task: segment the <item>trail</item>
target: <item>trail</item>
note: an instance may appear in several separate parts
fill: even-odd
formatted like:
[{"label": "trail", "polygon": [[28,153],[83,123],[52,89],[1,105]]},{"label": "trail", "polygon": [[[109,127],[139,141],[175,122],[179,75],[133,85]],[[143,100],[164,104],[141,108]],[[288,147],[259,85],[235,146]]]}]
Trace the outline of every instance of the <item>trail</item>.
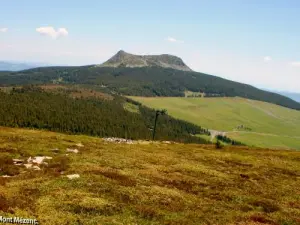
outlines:
[{"label": "trail", "polygon": [[257,105],[255,105],[253,100],[247,99],[247,100],[249,103],[246,102],[247,104],[267,114],[268,115],[277,119],[280,119],[281,121],[281,118],[277,116],[270,111],[263,108]]},{"label": "trail", "polygon": [[224,136],[231,133],[245,133],[261,135],[267,136],[284,137],[291,138],[300,139],[300,136],[283,135],[267,133],[260,132],[246,131],[222,131],[214,130],[210,130],[208,131],[212,134],[211,135],[210,141],[214,141],[213,140],[217,135],[221,135]]},{"label": "trail", "polygon": [[230,133],[248,133],[261,135],[270,136],[284,137],[293,138],[300,139],[300,136],[294,136],[286,135],[282,135],[267,133],[256,132],[248,131],[228,131],[224,133],[227,133],[225,134]]}]

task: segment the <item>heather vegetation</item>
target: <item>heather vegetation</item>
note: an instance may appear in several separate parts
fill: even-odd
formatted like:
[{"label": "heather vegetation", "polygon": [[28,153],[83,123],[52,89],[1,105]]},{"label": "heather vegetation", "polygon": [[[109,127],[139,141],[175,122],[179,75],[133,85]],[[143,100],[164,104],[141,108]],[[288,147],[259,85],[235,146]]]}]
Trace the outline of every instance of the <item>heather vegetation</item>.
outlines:
[{"label": "heather vegetation", "polygon": [[[53,132],[0,127],[0,211],[0,215],[9,217],[18,216],[29,218],[36,218],[43,225],[71,224],[104,225],[155,225],[161,224],[172,225],[176,224],[189,225],[213,224],[228,225],[298,225],[300,221],[300,187],[299,183],[300,173],[300,152],[292,151],[257,149],[245,147],[227,146],[218,149],[213,145],[179,144],[168,144],[157,142],[140,142],[132,144],[122,144],[110,143],[98,138],[78,135],[69,135]],[[52,157],[46,164],[40,165],[41,170],[26,169],[25,165],[13,166],[13,159],[25,160],[39,155]],[[80,152],[66,154],[66,148],[77,148]],[[77,174],[73,180],[67,177],[73,174]],[[11,177],[1,177],[7,174]]]}]

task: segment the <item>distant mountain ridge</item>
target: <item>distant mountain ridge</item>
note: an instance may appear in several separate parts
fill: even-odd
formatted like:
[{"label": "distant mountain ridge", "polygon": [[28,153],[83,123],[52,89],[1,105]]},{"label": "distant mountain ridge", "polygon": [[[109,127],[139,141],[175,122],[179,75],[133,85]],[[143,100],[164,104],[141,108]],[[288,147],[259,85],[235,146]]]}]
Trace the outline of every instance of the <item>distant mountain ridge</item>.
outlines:
[{"label": "distant mountain ridge", "polygon": [[115,55],[107,61],[100,65],[98,66],[105,67],[132,67],[130,68],[139,67],[151,67],[156,66],[154,67],[170,68],[178,70],[187,71],[192,71],[183,61],[182,59],[176,56],[171,55],[167,54],[157,55],[136,55],[128,53],[122,50]]},{"label": "distant mountain ridge", "polygon": [[283,96],[285,96],[299,103],[300,103],[300,93],[285,91],[274,90],[274,89],[263,88],[261,89],[269,92],[271,92],[282,95]]},{"label": "distant mountain ridge", "polygon": [[296,93],[286,92],[275,92],[277,93],[288,97],[300,103],[300,93]]},{"label": "distant mountain ridge", "polygon": [[133,96],[156,96],[185,97],[187,92],[191,92],[195,95],[202,95],[204,93],[206,97],[239,97],[267,102],[279,105],[293,109],[300,110],[300,103],[289,98],[272,92],[259,89],[249,85],[198,72],[191,71],[179,57],[165,54],[161,55],[150,55],[140,56],[127,53],[123,51],[120,51],[102,65],[41,67],[17,72],[8,71],[0,72],[0,86],[20,85],[31,84],[78,84],[87,85],[91,88],[103,88],[108,92],[122,95]]},{"label": "distant mountain ridge", "polygon": [[0,61],[0,71],[18,71],[30,69],[43,66],[47,66],[45,64],[33,63],[14,62],[8,61]]}]

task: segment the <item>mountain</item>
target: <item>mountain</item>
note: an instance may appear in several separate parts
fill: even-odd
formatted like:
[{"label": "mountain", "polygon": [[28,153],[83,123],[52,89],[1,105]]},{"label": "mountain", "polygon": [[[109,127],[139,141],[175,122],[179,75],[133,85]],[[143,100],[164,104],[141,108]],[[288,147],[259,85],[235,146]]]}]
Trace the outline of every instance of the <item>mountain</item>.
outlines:
[{"label": "mountain", "polygon": [[[294,109],[300,110],[300,103],[282,95],[267,91],[262,90],[249,85],[225,79],[211,75],[192,71],[184,64],[180,58],[173,56],[166,55],[154,56],[137,56],[120,51],[108,61],[101,65],[58,67],[47,67],[31,69],[17,72],[0,72],[0,86],[32,84],[47,84],[51,83],[62,84],[76,84],[87,85],[91,88],[96,88],[104,87],[107,91],[123,95],[140,96],[171,96],[184,97],[187,91],[200,95],[204,94],[205,97],[240,97],[272,103]],[[181,69],[173,69],[180,66],[181,64]],[[135,67],[132,65],[140,65]],[[166,65],[174,67],[166,67]]]},{"label": "mountain", "polygon": [[101,65],[99,66],[106,67],[157,67],[170,68],[178,70],[187,71],[192,71],[183,61],[182,59],[176,56],[166,54],[158,55],[136,55],[128,53],[124,52],[126,51],[121,50],[115,55],[107,61]]},{"label": "mountain", "polygon": [[38,67],[43,66],[45,66],[45,64],[31,63],[14,62],[6,61],[0,61],[0,71],[17,71],[29,69]]}]

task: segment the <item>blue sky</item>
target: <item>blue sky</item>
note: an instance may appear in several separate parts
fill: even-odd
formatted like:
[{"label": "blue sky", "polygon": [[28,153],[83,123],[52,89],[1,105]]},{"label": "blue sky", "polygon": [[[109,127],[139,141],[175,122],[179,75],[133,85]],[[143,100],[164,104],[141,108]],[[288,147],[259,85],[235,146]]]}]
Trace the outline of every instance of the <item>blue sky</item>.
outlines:
[{"label": "blue sky", "polygon": [[158,54],[167,53],[179,56],[194,70],[212,74],[264,88],[300,92],[300,1],[280,0],[221,0],[217,1],[167,0],[138,1],[134,0],[121,1],[81,0],[47,1],[29,0],[25,1],[11,0],[0,2],[0,60],[9,60],[33,62],[42,62],[54,64],[80,65],[101,63],[121,49],[134,54]]}]

